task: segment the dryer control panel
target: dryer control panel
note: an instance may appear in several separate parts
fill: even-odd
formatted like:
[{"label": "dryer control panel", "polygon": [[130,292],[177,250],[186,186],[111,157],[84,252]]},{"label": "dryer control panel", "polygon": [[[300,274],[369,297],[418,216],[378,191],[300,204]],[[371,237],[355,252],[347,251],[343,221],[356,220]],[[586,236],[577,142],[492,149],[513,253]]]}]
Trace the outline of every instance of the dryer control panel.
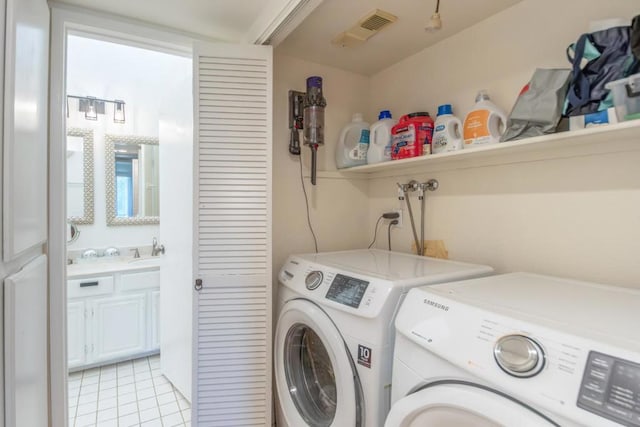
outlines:
[{"label": "dryer control panel", "polygon": [[590,351],[580,389],[577,405],[586,410],[627,426],[640,426],[640,364],[617,358],[597,352]]}]

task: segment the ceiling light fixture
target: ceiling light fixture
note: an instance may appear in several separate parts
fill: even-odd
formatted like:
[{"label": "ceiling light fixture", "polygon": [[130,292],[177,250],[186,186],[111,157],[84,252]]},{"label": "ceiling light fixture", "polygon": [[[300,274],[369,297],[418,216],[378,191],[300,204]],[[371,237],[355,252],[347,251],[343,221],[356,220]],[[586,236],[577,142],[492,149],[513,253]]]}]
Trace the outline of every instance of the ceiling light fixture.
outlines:
[{"label": "ceiling light fixture", "polygon": [[442,22],[439,11],[440,4],[440,0],[437,0],[435,12],[432,15],[425,27],[425,30],[429,32],[434,32],[441,29],[442,27]]}]

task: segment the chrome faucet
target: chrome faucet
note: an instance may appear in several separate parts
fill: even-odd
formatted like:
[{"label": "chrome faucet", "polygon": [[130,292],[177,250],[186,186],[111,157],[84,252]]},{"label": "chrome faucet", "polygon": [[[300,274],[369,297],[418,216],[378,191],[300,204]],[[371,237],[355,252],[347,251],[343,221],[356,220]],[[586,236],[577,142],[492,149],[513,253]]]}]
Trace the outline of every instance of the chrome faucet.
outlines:
[{"label": "chrome faucet", "polygon": [[140,256],[139,249],[137,248],[133,248],[129,250],[131,251],[129,252],[134,252],[134,253],[133,257],[136,259],[141,257]]},{"label": "chrome faucet", "polygon": [[153,237],[152,243],[152,247],[151,256],[157,256],[161,253],[164,254],[165,250],[164,245],[158,245],[157,238]]}]

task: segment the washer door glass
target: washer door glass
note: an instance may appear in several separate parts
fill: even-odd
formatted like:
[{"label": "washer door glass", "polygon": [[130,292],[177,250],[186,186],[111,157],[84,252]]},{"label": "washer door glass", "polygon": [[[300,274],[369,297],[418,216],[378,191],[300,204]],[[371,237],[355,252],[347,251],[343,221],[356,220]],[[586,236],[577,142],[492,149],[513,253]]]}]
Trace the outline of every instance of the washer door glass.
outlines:
[{"label": "washer door glass", "polygon": [[337,392],[334,367],[333,367],[327,350],[319,337],[310,326],[299,323],[290,327],[284,343],[285,353],[284,358],[286,379],[290,395],[299,413],[310,426],[329,427],[333,421],[336,413],[337,399]]}]

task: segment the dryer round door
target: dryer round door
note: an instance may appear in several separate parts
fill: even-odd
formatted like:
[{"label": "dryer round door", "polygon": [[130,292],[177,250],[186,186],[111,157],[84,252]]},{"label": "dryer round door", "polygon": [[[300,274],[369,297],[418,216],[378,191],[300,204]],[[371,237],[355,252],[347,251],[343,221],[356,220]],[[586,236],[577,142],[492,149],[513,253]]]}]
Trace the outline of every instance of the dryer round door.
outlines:
[{"label": "dryer round door", "polygon": [[312,302],[301,300],[293,300],[286,303],[280,313],[276,330],[274,356],[276,385],[282,413],[289,427],[300,427],[305,425],[317,427],[352,427],[361,425],[362,415],[361,391],[354,363],[342,337],[335,325],[325,312]]},{"label": "dryer round door", "polygon": [[559,426],[557,424],[536,410],[495,390],[480,385],[458,381],[440,381],[409,395],[393,404],[385,423],[385,427],[451,426],[462,427],[494,427],[509,426],[530,427],[542,427]]}]

